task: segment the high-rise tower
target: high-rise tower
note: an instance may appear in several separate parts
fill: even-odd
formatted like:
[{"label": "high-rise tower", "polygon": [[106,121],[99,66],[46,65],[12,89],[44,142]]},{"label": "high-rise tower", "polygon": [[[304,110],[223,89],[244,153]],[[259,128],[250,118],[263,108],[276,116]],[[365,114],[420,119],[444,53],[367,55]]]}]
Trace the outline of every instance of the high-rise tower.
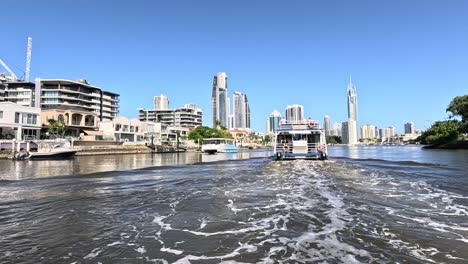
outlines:
[{"label": "high-rise tower", "polygon": [[305,123],[304,112],[304,107],[301,105],[296,104],[292,105],[288,105],[286,109],[286,121],[291,124],[303,124]]},{"label": "high-rise tower", "polygon": [[330,128],[331,130],[330,123],[330,117],[327,115],[325,115],[324,118],[324,127],[325,133],[326,135],[330,135],[331,134],[330,131],[331,133]]},{"label": "high-rise tower", "polygon": [[250,128],[250,109],[247,97],[245,94],[238,92],[234,92],[233,97],[233,128],[240,129],[246,129]]},{"label": "high-rise tower", "polygon": [[219,125],[227,128],[230,126],[228,121],[229,117],[229,102],[228,93],[227,76],[225,72],[220,72],[213,78],[212,97],[212,124],[213,128],[217,128],[217,124],[219,121]]},{"label": "high-rise tower", "polygon": [[351,145],[357,144],[358,137],[357,128],[358,127],[357,122],[357,101],[356,88],[353,84],[350,75],[350,79],[349,81],[347,94],[348,108],[348,121],[347,132],[348,136],[347,137],[348,141],[344,143]]},{"label": "high-rise tower", "polygon": [[159,96],[155,96],[154,99],[154,109],[157,110],[168,110],[169,108],[169,100],[168,96],[162,94]]},{"label": "high-rise tower", "polygon": [[267,121],[267,133],[272,134],[276,132],[279,128],[281,120],[281,114],[279,111],[275,110],[270,114],[270,115]]}]

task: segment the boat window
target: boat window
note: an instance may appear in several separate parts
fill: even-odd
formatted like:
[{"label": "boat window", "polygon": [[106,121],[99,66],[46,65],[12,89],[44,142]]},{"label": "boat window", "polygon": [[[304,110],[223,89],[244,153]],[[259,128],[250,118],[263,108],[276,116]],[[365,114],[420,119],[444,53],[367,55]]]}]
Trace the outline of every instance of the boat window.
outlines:
[{"label": "boat window", "polygon": [[308,138],[308,143],[319,143],[320,141],[320,134],[311,134],[313,135],[309,135]]},{"label": "boat window", "polygon": [[301,140],[302,139],[302,135],[300,134],[294,134],[294,140],[296,141],[297,140]]},{"label": "boat window", "polygon": [[277,138],[277,143],[290,143],[292,140],[292,135],[278,135]]}]

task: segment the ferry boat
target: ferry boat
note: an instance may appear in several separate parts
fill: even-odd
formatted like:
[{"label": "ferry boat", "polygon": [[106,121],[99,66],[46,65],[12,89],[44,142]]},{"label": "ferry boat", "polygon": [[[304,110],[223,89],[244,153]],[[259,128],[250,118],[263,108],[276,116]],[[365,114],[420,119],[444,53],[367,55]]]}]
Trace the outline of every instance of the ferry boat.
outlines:
[{"label": "ferry boat", "polygon": [[238,148],[236,147],[233,139],[219,138],[208,138],[210,139],[205,139],[203,144],[202,147],[202,152],[204,152],[209,154],[222,153],[236,153],[238,152]]},{"label": "ferry boat", "polygon": [[277,131],[274,143],[274,154],[276,160],[287,160],[302,159],[321,160],[325,160],[328,158],[328,154],[325,133],[324,129],[320,129],[317,121],[314,121],[309,119],[307,124],[280,124],[280,127]]}]

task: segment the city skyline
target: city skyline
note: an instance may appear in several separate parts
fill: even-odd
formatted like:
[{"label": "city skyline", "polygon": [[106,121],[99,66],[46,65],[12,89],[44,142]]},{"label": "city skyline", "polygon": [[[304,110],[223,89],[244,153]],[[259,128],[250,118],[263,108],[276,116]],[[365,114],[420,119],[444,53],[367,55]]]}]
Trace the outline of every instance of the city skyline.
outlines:
[{"label": "city skyline", "polygon": [[[402,125],[409,120],[413,121],[416,129],[427,129],[434,121],[446,119],[445,108],[453,97],[466,93],[468,80],[468,69],[463,58],[468,57],[466,30],[468,2],[439,3],[434,1],[424,2],[424,12],[420,12],[421,4],[399,1],[384,5],[387,12],[381,14],[381,3],[363,2],[358,6],[345,2],[339,4],[301,2],[286,5],[268,2],[270,13],[261,12],[267,2],[259,1],[246,10],[241,3],[234,3],[231,8],[238,14],[223,14],[221,22],[213,23],[213,19],[222,17],[216,13],[212,2],[195,3],[187,2],[184,9],[173,3],[149,3],[128,6],[118,2],[112,2],[113,16],[104,11],[111,2],[73,4],[69,2],[58,2],[51,7],[34,2],[18,3],[6,0],[3,6],[5,20],[17,21],[14,27],[4,27],[5,42],[0,43],[0,56],[19,76],[23,75],[28,35],[34,38],[31,65],[31,81],[36,77],[74,80],[85,78],[92,84],[120,94],[120,114],[131,118],[137,115],[136,108],[149,106],[142,98],[162,94],[171,94],[171,104],[182,105],[188,101],[196,103],[205,113],[204,125],[211,126],[210,84],[213,74],[223,70],[233,77],[229,84],[234,90],[241,89],[248,95],[252,111],[252,126],[254,130],[264,131],[264,120],[273,109],[285,109],[291,102],[305,105],[305,115],[319,121],[328,114],[334,122],[346,121],[346,107],[343,103],[343,87],[350,71],[359,90],[359,124],[367,123],[382,127],[394,125],[400,130]],[[24,8],[35,10],[29,19],[41,19],[41,24],[15,19],[17,12]],[[67,21],[68,17],[82,17],[82,22],[78,24]],[[446,17],[443,23],[435,22],[433,17]],[[40,16],[48,12],[54,12],[54,16]],[[133,38],[124,38],[130,30]],[[239,22],[239,14],[246,19]],[[400,107],[392,107],[396,101]],[[56,23],[57,19],[67,23]]]}]

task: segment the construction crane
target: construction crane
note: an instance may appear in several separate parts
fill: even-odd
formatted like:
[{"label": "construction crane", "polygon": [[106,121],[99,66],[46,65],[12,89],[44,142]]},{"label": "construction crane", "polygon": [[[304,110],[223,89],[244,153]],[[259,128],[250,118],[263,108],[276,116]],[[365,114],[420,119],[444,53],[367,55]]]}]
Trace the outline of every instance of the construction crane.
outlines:
[{"label": "construction crane", "polygon": [[32,54],[32,39],[29,35],[28,37],[27,54],[26,62],[25,75],[25,81],[28,82],[29,82],[30,74],[31,56]]},{"label": "construction crane", "polygon": [[10,75],[10,77],[12,81],[16,81],[17,80],[16,75],[6,64],[3,60],[0,59],[0,65],[2,65],[4,69],[5,68],[7,70]]}]

